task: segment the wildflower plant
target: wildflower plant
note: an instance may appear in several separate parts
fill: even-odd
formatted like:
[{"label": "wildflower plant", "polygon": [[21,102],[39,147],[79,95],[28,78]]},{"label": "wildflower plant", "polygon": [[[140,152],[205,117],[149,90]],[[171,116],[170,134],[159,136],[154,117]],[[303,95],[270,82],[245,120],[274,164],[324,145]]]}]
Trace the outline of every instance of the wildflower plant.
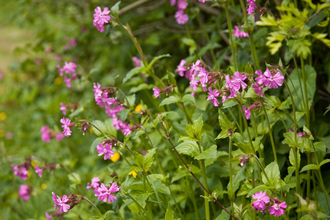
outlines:
[{"label": "wildflower plant", "polygon": [[[315,4],[311,1],[292,2],[284,1],[197,1],[177,0],[153,2],[140,0],[136,1],[83,2],[55,3],[58,8],[47,11],[65,26],[55,34],[50,26],[44,26],[42,38],[33,50],[40,58],[32,64],[28,61],[20,66],[22,73],[31,71],[39,76],[27,82],[29,88],[18,97],[22,85],[11,88],[11,94],[4,96],[8,112],[13,104],[23,106],[33,121],[16,120],[15,125],[6,121],[8,129],[17,129],[13,138],[5,138],[0,149],[4,154],[4,163],[9,168],[4,175],[4,203],[1,213],[12,220],[27,217],[45,219],[177,219],[320,219],[329,217],[328,177],[326,167],[330,161],[327,156],[330,131],[324,106],[328,91],[316,87],[316,76],[329,74],[329,56],[324,45],[330,47],[326,33],[328,25],[330,4],[326,1]],[[26,205],[31,207],[40,204],[35,215],[21,207]],[[34,10],[41,10],[45,3],[37,2]],[[13,201],[18,199],[25,202],[16,206]],[[68,13],[59,17],[62,8]]]}]

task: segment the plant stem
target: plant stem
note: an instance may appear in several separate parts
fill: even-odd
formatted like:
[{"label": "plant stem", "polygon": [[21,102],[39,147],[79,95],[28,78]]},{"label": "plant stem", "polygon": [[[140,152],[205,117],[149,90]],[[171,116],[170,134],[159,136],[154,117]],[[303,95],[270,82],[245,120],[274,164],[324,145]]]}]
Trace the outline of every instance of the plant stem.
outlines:
[{"label": "plant stem", "polygon": [[[250,133],[248,127],[247,121],[244,115],[245,114],[241,114],[244,122],[245,128],[247,131],[248,136],[250,144],[253,154],[256,154],[252,141]],[[239,103],[240,110],[243,112],[243,108],[241,103]]]},{"label": "plant stem", "polygon": [[228,108],[228,110],[234,120],[234,121],[240,132],[241,133],[242,133],[242,129],[240,125],[240,123],[239,125],[234,115],[231,110],[231,108]]},{"label": "plant stem", "polygon": [[232,57],[234,65],[234,70],[236,71],[238,70],[238,66],[235,54],[235,50],[233,40],[233,35],[232,37],[233,31],[232,25],[231,21],[230,16],[228,9],[228,5],[224,5],[224,6],[226,13],[228,25],[229,33],[230,43],[232,55]]},{"label": "plant stem", "polygon": [[272,131],[269,120],[264,104],[262,99],[261,101],[262,107],[265,115],[269,131],[269,134],[271,142],[273,152],[275,161],[278,165],[278,163],[277,156],[274,142],[273,138]]},{"label": "plant stem", "polygon": [[309,110],[308,94],[307,92],[307,84],[306,80],[307,82],[304,63],[304,60],[301,56],[301,66],[302,70],[303,84],[304,88],[305,102],[306,119],[307,128],[310,128],[310,125]]},{"label": "plant stem", "polygon": [[188,183],[191,192],[192,192],[190,196],[191,196],[193,202],[196,218],[197,220],[201,219],[200,218],[197,205],[196,200],[194,196],[193,189],[191,184],[189,180],[187,180],[187,185]]},{"label": "plant stem", "polygon": [[[231,159],[233,158],[231,157],[232,151],[232,139],[230,135],[229,140],[229,170],[230,184],[232,191],[233,189],[233,181],[232,164]],[[233,195],[230,195],[230,199],[231,207],[231,213],[232,211],[234,215],[233,202],[235,199],[235,193],[233,193]],[[232,198],[231,196],[232,196],[233,196]]]},{"label": "plant stem", "polygon": [[82,197],[82,200],[84,200],[91,204],[93,207],[97,212],[100,217],[104,220],[104,218],[102,214],[98,208],[88,199],[84,197]]}]

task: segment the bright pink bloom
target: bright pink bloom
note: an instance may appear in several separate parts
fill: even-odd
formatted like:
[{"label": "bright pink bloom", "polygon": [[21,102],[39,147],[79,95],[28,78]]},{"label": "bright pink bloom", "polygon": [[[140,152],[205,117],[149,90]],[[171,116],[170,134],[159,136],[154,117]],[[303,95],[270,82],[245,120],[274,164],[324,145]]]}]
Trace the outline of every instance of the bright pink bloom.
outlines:
[{"label": "bright pink bloom", "polygon": [[114,151],[112,149],[112,145],[110,144],[106,144],[104,147],[101,143],[97,145],[97,152],[99,153],[98,156],[104,155],[104,160],[110,159],[110,157],[114,155]]},{"label": "bright pink bloom", "polygon": [[[303,135],[303,132],[297,132],[297,134],[300,138],[301,139]],[[289,129],[289,132],[294,132],[295,131],[295,127],[293,127],[293,130]]]},{"label": "bright pink bloom", "polygon": [[268,69],[267,69],[264,74],[267,78],[268,77],[265,81],[264,83],[266,87],[267,86],[269,85],[270,90],[272,88],[278,88],[278,86],[282,86],[284,80],[284,76],[279,72],[278,72],[274,75],[272,75]]},{"label": "bright pink bloom", "polygon": [[64,80],[66,84],[67,87],[70,88],[71,88],[71,79],[65,76],[64,75]]},{"label": "bright pink bloom", "polygon": [[190,82],[191,87],[190,85],[190,87],[194,90],[198,89],[197,88],[198,83],[199,85],[199,80],[195,79],[192,79]]},{"label": "bright pink bloom", "polygon": [[252,194],[252,198],[256,200],[257,201],[254,201],[252,205],[255,210],[257,210],[264,211],[265,207],[265,204],[269,203],[269,196],[265,193],[267,192],[263,192],[261,191],[259,192],[258,192],[253,195]]},{"label": "bright pink bloom", "polygon": [[247,161],[248,161],[249,157],[249,155],[241,155],[239,158],[240,162],[240,166],[242,166],[242,168]]},{"label": "bright pink bloom", "polygon": [[51,132],[47,125],[46,125],[42,127],[40,131],[41,133],[42,140],[45,142],[50,142],[51,138]]},{"label": "bright pink bloom", "polygon": [[200,82],[204,91],[207,91],[206,86],[207,88],[208,78],[209,73],[204,69],[206,68],[201,67],[199,72],[198,75],[200,78]]},{"label": "bright pink bloom", "polygon": [[63,76],[63,70],[58,64],[57,66],[59,73],[60,76]]},{"label": "bright pink bloom", "polygon": [[243,105],[243,108],[244,114],[246,118],[246,119],[250,119],[250,116],[251,114],[249,109],[246,109],[245,105]]},{"label": "bright pink bloom", "polygon": [[254,88],[254,92],[259,96],[260,95],[262,97],[264,97],[263,90],[263,86],[261,86],[257,84],[253,84],[252,88],[253,87]]},{"label": "bright pink bloom", "polygon": [[207,100],[211,100],[211,102],[212,102],[214,106],[218,106],[219,103],[217,99],[215,98],[218,97],[220,95],[217,89],[213,89],[215,90],[213,92],[210,86],[208,89],[209,90],[208,95],[209,95],[207,99]]},{"label": "bright pink bloom", "polygon": [[42,175],[43,169],[41,169],[37,166],[35,167],[35,171],[41,179]]},{"label": "bright pink bloom", "polygon": [[170,2],[171,6],[174,6],[176,4],[176,0],[171,0]]},{"label": "bright pink bloom", "polygon": [[88,182],[87,184],[87,187],[85,188],[89,189],[92,188],[97,189],[99,187],[100,181],[99,177],[96,177],[92,178],[90,186]]},{"label": "bright pink bloom", "polygon": [[109,11],[107,7],[104,8],[103,13],[100,7],[98,7],[94,9],[95,13],[93,14],[94,18],[93,23],[95,26],[98,25],[103,26],[104,24],[109,22],[111,18],[108,14],[110,13],[110,9]]},{"label": "bright pink bloom", "polygon": [[93,92],[94,90],[94,96],[96,100],[96,97],[101,96],[102,93],[101,86],[98,82],[97,84],[93,83],[94,87]]},{"label": "bright pink bloom", "polygon": [[108,201],[110,203],[116,200],[117,198],[111,194],[119,191],[119,186],[118,188],[117,183],[113,182],[115,183],[112,183],[111,187],[107,187],[102,183],[100,187],[95,190],[94,189],[95,195],[96,196],[98,196],[98,200],[104,201],[104,202]]},{"label": "bright pink bloom", "polygon": [[199,2],[205,3],[206,0],[199,0]]},{"label": "bright pink bloom", "polygon": [[23,184],[24,185],[21,185],[18,193],[21,198],[22,199],[26,201],[27,200],[30,198],[30,191],[31,191],[27,185]]},{"label": "bright pink bloom", "polygon": [[175,17],[178,24],[185,24],[188,20],[189,18],[187,14],[184,14],[183,10],[179,10],[175,13]]},{"label": "bright pink bloom", "polygon": [[56,139],[57,141],[61,141],[64,137],[64,134],[60,132],[56,132]]},{"label": "bright pink bloom", "polygon": [[155,98],[161,97],[160,96],[160,91],[158,87],[154,87],[153,89]]},{"label": "bright pink bloom", "polygon": [[137,67],[141,66],[140,61],[141,60],[136,57],[133,57],[132,59],[136,67]]},{"label": "bright pink bloom", "polygon": [[184,76],[184,71],[188,71],[187,70],[186,66],[184,66],[186,62],[184,59],[182,59],[179,65],[178,65],[176,70],[174,71],[179,73],[178,74],[182,77]]},{"label": "bright pink bloom", "polygon": [[104,107],[109,108],[112,104],[116,104],[116,100],[113,98],[108,98],[108,94],[107,93],[103,93],[102,95],[95,97],[95,99],[97,103],[97,105],[102,106],[100,107],[106,106]]},{"label": "bright pink bloom", "polygon": [[[261,70],[257,70],[256,72],[255,70],[255,74],[259,76],[256,78],[255,79],[256,82],[260,85],[264,84],[264,83],[267,78],[263,75]],[[268,70],[269,71],[267,68],[266,72]]]},{"label": "bright pink bloom", "polygon": [[131,132],[129,124],[123,123],[120,129],[124,134],[124,135],[128,135],[132,133]]},{"label": "bright pink bloom", "polygon": [[60,106],[61,106],[60,109],[63,113],[65,116],[66,114],[66,107],[61,101]]},{"label": "bright pink bloom", "polygon": [[57,210],[57,201],[56,196],[54,192],[52,192],[52,196],[53,194],[52,199],[53,200],[55,204],[54,205],[55,210]]},{"label": "bright pink bloom", "polygon": [[45,213],[46,217],[47,220],[51,220],[51,217],[53,216],[49,215],[47,212]]},{"label": "bright pink bloom", "polygon": [[235,73],[234,71],[234,76],[232,76],[232,84],[236,91],[238,91],[240,89],[241,85],[244,90],[247,86],[247,84],[243,81],[247,78],[246,77],[243,73],[242,76],[237,70]]},{"label": "bright pink bloom", "polygon": [[287,208],[286,202],[285,201],[281,203],[279,203],[275,202],[274,205],[269,207],[268,209],[269,213],[275,216],[280,216],[284,214],[284,210],[283,209]]},{"label": "bright pink bloom", "polygon": [[67,63],[66,61],[65,64],[63,67],[63,71],[64,71],[69,74],[74,73],[76,70],[77,65],[75,63],[71,62]]},{"label": "bright pink bloom", "polygon": [[183,10],[187,8],[188,4],[186,0],[178,0],[177,5],[178,10]]},{"label": "bright pink bloom", "polygon": [[245,30],[241,30],[241,31],[238,29],[243,27],[243,25],[240,26],[235,26],[235,30],[233,30],[233,34],[237,37],[240,38],[245,37],[249,37],[249,34],[245,32],[243,31]]},{"label": "bright pink bloom", "polygon": [[66,118],[63,117],[60,121],[63,125],[62,125],[64,136],[68,137],[71,136],[72,131],[70,129],[71,123],[70,119]]},{"label": "bright pink bloom", "polygon": [[255,0],[247,0],[248,4],[249,2],[249,7],[247,8],[247,12],[250,16],[251,15],[253,14],[255,9],[259,7],[255,4]]},{"label": "bright pink bloom", "polygon": [[24,180],[26,180],[28,177],[28,173],[26,167],[22,167],[20,171],[19,168],[19,167],[12,164],[11,167],[12,167],[14,171],[14,175],[15,175],[23,179]]},{"label": "bright pink bloom", "polygon": [[194,62],[190,68],[190,72],[194,75],[192,76],[196,76],[198,71],[202,70],[201,69],[201,65],[200,67],[201,61],[202,60],[197,60],[195,63]]},{"label": "bright pink bloom", "polygon": [[61,213],[62,212],[66,212],[70,209],[70,205],[66,204],[72,202],[66,197],[68,196],[64,195],[63,194],[62,198],[58,196],[57,197],[57,206],[61,207],[60,208]]}]

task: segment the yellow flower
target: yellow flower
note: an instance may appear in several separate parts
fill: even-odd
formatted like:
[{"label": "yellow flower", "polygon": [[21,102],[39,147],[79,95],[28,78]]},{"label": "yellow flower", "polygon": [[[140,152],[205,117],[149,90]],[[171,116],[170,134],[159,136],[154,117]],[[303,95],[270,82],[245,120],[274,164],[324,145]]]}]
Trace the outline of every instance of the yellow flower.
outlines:
[{"label": "yellow flower", "polygon": [[0,115],[0,120],[4,121],[5,120],[7,116],[5,112],[1,112]]},{"label": "yellow flower", "polygon": [[115,152],[113,156],[110,157],[112,158],[110,158],[113,162],[117,162],[120,158],[120,154],[117,152]]},{"label": "yellow flower", "polygon": [[47,185],[44,183],[42,183],[41,186],[41,188],[45,190],[46,188],[47,190]]},{"label": "yellow flower", "polygon": [[36,165],[36,164],[32,159],[31,164],[34,168]]},{"label": "yellow flower", "polygon": [[61,84],[63,80],[62,79],[61,77],[58,77],[54,79],[54,84],[57,85]]},{"label": "yellow flower", "polygon": [[135,111],[139,112],[140,110],[141,112],[142,108],[141,104],[140,104],[136,106]]},{"label": "yellow flower", "polygon": [[137,172],[135,171],[131,171],[129,174],[129,175],[133,175],[134,178],[136,178],[137,174]]}]

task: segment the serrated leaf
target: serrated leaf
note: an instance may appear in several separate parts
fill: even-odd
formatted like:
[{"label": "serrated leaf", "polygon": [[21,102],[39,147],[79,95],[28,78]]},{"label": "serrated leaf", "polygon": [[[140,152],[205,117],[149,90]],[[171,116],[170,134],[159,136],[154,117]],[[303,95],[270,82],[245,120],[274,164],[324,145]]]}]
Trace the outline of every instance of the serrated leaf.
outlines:
[{"label": "serrated leaf", "polygon": [[221,129],[228,129],[232,127],[232,124],[225,113],[223,113],[219,108],[218,114],[220,115],[218,116],[219,122]]},{"label": "serrated leaf", "polygon": [[309,164],[305,166],[301,169],[300,173],[301,173],[308,170],[317,170],[318,168],[319,167],[315,164]]},{"label": "serrated leaf", "polygon": [[199,150],[197,145],[196,142],[192,141],[184,141],[183,143],[179,144],[176,148],[177,151],[181,154],[183,154],[193,157],[197,156],[199,154]]},{"label": "serrated leaf", "polygon": [[278,25],[274,17],[269,14],[267,14],[267,17],[262,16],[260,17],[260,21],[258,21],[257,20],[256,25],[261,26],[278,26]]},{"label": "serrated leaf", "polygon": [[202,153],[195,157],[195,159],[199,160],[203,160],[203,159],[205,160],[217,158],[217,147],[216,145],[212,145],[210,148],[202,152]]},{"label": "serrated leaf", "polygon": [[164,99],[160,104],[160,106],[167,105],[174,103],[180,102],[180,98],[179,100],[178,98],[174,96],[170,96],[170,97]]}]

